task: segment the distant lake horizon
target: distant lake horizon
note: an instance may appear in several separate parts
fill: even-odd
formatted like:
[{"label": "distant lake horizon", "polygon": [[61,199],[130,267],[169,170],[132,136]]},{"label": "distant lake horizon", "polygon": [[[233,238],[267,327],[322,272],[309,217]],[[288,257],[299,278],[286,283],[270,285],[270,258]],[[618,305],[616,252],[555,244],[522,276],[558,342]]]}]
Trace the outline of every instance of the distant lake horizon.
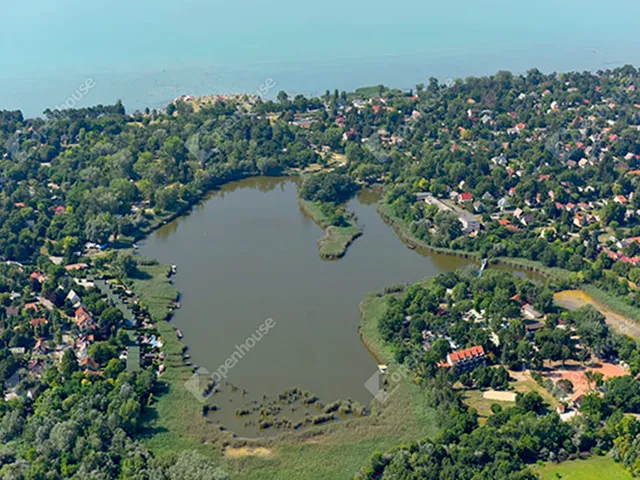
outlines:
[{"label": "distant lake horizon", "polygon": [[276,84],[266,96],[273,99],[279,90],[316,96],[327,90],[348,90],[378,84],[407,89],[434,77],[442,80],[487,75],[503,69],[521,74],[534,67],[544,72],[606,69],[629,64],[640,65],[640,40],[634,37],[634,20],[640,17],[640,3],[629,0],[614,0],[605,7],[591,0],[542,1],[525,9],[505,0],[497,0],[486,6],[467,0],[451,3],[430,1],[402,0],[391,7],[381,1],[325,2],[321,7],[285,0],[273,4],[262,0],[239,0],[235,2],[188,0],[179,3],[166,0],[127,2],[120,0],[90,6],[78,0],[61,0],[53,4],[40,0],[3,5],[5,23],[0,31],[0,109],[20,109],[29,117],[40,116],[44,110],[63,104],[89,78],[96,84],[75,106],[112,104],[120,98],[129,112],[147,107],[160,108],[182,94],[195,95],[254,92],[269,78]]}]

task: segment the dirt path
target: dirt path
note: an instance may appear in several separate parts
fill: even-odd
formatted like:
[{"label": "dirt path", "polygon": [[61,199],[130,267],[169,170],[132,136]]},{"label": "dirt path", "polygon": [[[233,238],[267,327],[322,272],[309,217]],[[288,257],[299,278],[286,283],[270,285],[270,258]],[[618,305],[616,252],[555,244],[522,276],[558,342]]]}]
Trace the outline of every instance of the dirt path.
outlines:
[{"label": "dirt path", "polygon": [[607,323],[613,327],[617,331],[626,335],[629,335],[636,339],[640,339],[640,325],[632,320],[612,310],[595,299],[583,291],[579,290],[566,290],[554,294],[555,302],[562,307],[571,310],[577,309],[588,304],[593,306],[605,316]]},{"label": "dirt path", "polygon": [[262,447],[258,447],[254,448],[248,447],[232,448],[230,447],[225,450],[225,457],[230,458],[237,458],[249,456],[265,457],[269,457],[272,455],[272,451],[270,449]]}]

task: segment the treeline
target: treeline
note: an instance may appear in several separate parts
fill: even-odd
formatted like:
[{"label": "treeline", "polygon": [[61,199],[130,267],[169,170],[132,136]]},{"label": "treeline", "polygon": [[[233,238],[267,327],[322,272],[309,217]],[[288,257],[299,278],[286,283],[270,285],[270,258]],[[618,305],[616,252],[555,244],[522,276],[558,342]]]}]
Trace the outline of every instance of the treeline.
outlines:
[{"label": "treeline", "polygon": [[215,186],[248,176],[264,174],[277,175],[292,167],[303,167],[318,159],[318,155],[309,145],[308,139],[300,134],[299,129],[284,122],[272,125],[267,118],[243,113],[241,100],[217,103],[196,113],[171,116],[160,112],[126,115],[121,105],[65,112],[47,119],[25,120],[15,112],[3,112],[0,125],[0,190],[0,255],[17,261],[33,261],[46,240],[54,253],[69,257],[86,241],[102,244],[118,236],[133,237],[146,230],[155,219],[150,210],[160,215],[179,211],[194,202]]},{"label": "treeline", "polygon": [[75,357],[71,363],[63,361],[59,370],[52,366],[44,373],[42,384],[33,384],[39,399],[19,398],[0,404],[0,440],[2,444],[0,451],[0,477],[4,479],[36,479],[89,478],[98,480],[120,478],[147,480],[195,480],[204,478],[218,480],[228,479],[228,475],[207,458],[191,451],[177,452],[156,460],[142,443],[132,437],[142,432],[143,422],[153,400],[155,374],[151,369],[135,374],[121,373],[114,377],[105,372],[105,378],[88,376],[78,371]]}]

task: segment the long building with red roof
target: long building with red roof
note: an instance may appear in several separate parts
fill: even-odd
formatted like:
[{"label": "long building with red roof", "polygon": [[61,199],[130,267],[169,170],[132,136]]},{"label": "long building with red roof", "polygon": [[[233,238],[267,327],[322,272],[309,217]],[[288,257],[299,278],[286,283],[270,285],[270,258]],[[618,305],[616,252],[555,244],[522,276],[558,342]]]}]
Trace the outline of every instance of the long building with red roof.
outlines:
[{"label": "long building with red roof", "polygon": [[452,352],[447,355],[445,365],[462,371],[472,369],[485,364],[485,352],[483,346],[474,346],[469,348]]}]

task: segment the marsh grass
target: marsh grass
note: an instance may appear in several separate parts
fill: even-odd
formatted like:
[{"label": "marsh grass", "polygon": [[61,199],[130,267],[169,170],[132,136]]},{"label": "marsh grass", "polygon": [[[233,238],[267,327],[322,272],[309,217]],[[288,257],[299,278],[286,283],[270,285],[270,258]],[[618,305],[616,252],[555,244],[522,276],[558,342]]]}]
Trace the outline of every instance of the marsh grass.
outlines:
[{"label": "marsh grass", "polygon": [[[160,389],[145,419],[146,428],[141,436],[149,448],[158,456],[167,456],[184,449],[195,449],[210,456],[230,472],[232,478],[270,480],[286,478],[325,479],[350,479],[374,452],[384,452],[405,443],[434,435],[437,430],[437,412],[429,406],[425,393],[409,379],[403,379],[387,402],[382,405],[373,401],[368,416],[310,426],[300,431],[282,433],[273,437],[257,439],[242,439],[214,424],[203,413],[203,404],[198,401],[185,389],[184,384],[192,375],[191,367],[185,366],[182,359],[184,345],[176,338],[174,327],[166,321],[177,292],[167,277],[168,267],[159,265],[141,265],[142,276],[132,281],[133,287],[144,303],[148,305],[164,343],[166,371],[160,378]],[[377,324],[386,307],[386,296],[371,293],[361,303],[361,334],[366,347],[378,358],[390,364],[393,355],[384,345],[377,331]],[[260,449],[269,449],[269,456],[224,456],[225,447]]]},{"label": "marsh grass", "polygon": [[325,230],[325,236],[318,241],[319,253],[322,259],[337,259],[344,256],[349,246],[352,242],[362,234],[362,229],[358,226],[353,218],[348,219],[349,225],[345,226],[339,226],[331,225],[329,219],[318,204],[300,198],[299,201],[302,211],[318,225]]}]

